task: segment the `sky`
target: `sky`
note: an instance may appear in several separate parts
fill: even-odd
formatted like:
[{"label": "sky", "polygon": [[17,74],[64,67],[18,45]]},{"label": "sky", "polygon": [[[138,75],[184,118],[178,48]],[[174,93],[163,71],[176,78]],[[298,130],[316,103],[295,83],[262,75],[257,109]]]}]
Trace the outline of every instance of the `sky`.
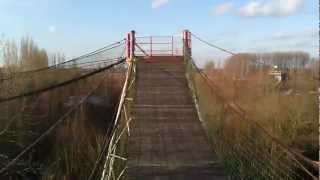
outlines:
[{"label": "sky", "polygon": [[[140,36],[151,35],[164,35],[181,34],[183,29],[188,29],[193,33],[215,44],[236,52],[263,52],[296,50],[305,51],[318,58],[319,35],[318,31],[319,19],[318,0],[197,0],[109,0],[0,0],[0,34],[5,38],[18,40],[25,36],[31,36],[39,46],[52,53],[57,52],[65,53],[67,57],[74,57],[124,38],[127,32],[134,29]],[[203,50],[200,46],[193,49],[205,54],[209,54],[210,50]]]}]

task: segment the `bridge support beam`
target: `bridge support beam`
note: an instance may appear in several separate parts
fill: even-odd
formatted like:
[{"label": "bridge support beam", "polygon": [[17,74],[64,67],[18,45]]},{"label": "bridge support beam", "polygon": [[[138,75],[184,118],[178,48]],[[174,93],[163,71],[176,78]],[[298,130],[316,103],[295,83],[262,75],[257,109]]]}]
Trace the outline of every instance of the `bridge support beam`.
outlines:
[{"label": "bridge support beam", "polygon": [[191,56],[191,32],[188,30],[184,30],[183,33],[183,55],[186,56]]},{"label": "bridge support beam", "polygon": [[135,31],[132,31],[128,33],[126,39],[126,58],[127,62],[128,62],[132,61],[135,56],[135,39],[136,41],[135,35]]}]

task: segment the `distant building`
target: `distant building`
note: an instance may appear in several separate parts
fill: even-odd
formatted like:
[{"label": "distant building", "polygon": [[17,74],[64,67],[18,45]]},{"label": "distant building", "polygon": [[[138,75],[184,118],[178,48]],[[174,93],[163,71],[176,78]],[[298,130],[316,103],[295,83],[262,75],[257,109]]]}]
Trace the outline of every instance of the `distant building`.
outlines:
[{"label": "distant building", "polygon": [[269,75],[271,76],[276,80],[279,82],[286,81],[288,78],[288,73],[287,73],[284,71],[279,70],[277,66],[275,66],[270,70]]}]

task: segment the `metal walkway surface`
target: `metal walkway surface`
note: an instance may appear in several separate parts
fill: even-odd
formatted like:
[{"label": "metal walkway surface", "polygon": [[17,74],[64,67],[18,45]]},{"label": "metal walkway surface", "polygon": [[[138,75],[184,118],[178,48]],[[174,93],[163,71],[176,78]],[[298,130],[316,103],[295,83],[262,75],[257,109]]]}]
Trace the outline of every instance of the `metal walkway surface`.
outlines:
[{"label": "metal walkway surface", "polygon": [[130,125],[130,135],[129,140],[127,169],[125,178],[128,180],[189,180],[194,179],[209,180],[216,179],[227,179],[222,168],[213,152],[201,123],[198,118],[197,112],[195,106],[185,75],[183,57],[154,57],[150,59],[139,59],[137,65],[137,71],[136,94],[133,111],[134,118]]}]

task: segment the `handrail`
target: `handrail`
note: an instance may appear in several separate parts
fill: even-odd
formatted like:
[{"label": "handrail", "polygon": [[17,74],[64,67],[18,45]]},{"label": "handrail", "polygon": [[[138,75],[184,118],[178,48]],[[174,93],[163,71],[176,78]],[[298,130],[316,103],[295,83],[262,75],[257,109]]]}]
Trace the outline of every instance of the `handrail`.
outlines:
[{"label": "handrail", "polygon": [[[129,124],[132,119],[129,115],[126,108],[126,100],[129,91],[132,86],[132,85],[135,80],[135,60],[133,60],[128,62],[128,67],[125,80],[116,114],[110,139],[107,147],[107,156],[104,163],[103,167],[103,171],[101,176],[101,180],[109,180],[113,177],[115,177],[114,167],[115,165],[115,159],[118,159],[122,161],[126,161],[126,158],[122,157],[121,156],[116,154],[117,149],[118,145],[120,142],[126,131],[130,135],[130,131]],[[115,179],[119,179],[123,174],[125,170],[125,167],[119,174],[117,178]],[[124,116],[125,122],[120,122],[120,118],[122,117],[122,112]]]},{"label": "handrail", "polygon": [[141,37],[136,37],[136,45],[138,48],[136,53],[134,53],[138,56],[146,56],[150,57],[155,56],[182,56],[182,44],[177,41],[176,36],[145,36]]}]

